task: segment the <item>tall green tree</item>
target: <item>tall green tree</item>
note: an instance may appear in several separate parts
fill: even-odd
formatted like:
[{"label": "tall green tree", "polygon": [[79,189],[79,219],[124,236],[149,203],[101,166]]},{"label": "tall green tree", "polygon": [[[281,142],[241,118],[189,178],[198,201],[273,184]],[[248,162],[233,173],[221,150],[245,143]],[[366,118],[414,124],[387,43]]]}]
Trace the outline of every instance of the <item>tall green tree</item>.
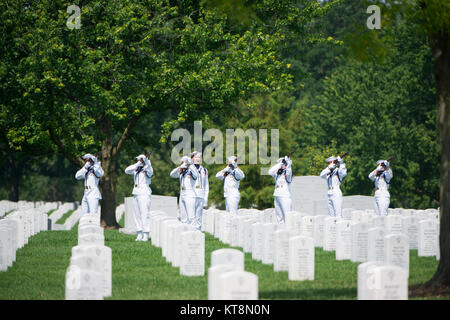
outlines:
[{"label": "tall green tree", "polygon": [[[87,1],[73,2],[81,8],[81,28],[68,29],[67,1],[8,1],[1,4],[2,17],[11,18],[2,20],[15,36],[16,45],[10,50],[23,52],[15,75],[21,87],[21,108],[8,107],[5,115],[20,116],[22,123],[8,129],[8,140],[14,146],[20,146],[24,136],[48,138],[73,165],[82,166],[80,155],[86,152],[94,153],[99,152],[105,174],[99,186],[103,195],[101,217],[102,225],[109,228],[118,228],[115,218],[115,203],[117,160],[132,131],[144,115],[150,112],[171,109],[176,110],[177,118],[164,124],[163,129],[166,134],[179,121],[189,118],[201,118],[208,113],[224,113],[232,102],[243,100],[256,93],[266,93],[290,86],[290,78],[275,53],[280,37],[259,32],[232,33],[228,30],[226,17],[202,6],[196,1]],[[15,30],[16,23],[12,17],[26,21]]]}]

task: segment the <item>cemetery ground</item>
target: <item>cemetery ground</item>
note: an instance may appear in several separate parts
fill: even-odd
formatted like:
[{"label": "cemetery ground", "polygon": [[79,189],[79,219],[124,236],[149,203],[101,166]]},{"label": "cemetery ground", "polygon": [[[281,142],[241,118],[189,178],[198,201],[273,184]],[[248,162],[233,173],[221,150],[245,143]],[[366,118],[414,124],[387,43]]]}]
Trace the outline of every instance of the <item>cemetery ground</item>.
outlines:
[{"label": "cemetery ground", "polygon": [[[116,231],[104,230],[105,245],[112,249],[112,296],[105,299],[121,300],[206,300],[208,292],[207,283],[207,270],[211,263],[211,252],[218,249],[231,247],[205,232],[205,275],[193,277],[181,276],[177,267],[172,267],[162,255],[162,249],[151,245],[151,242],[135,242],[135,236],[123,234]],[[63,300],[65,296],[65,275],[70,262],[71,248],[77,245],[77,235],[78,223],[69,231],[49,231],[41,232],[30,238],[28,244],[17,251],[17,261],[5,272],[0,272],[0,300]],[[259,300],[330,300],[351,300],[357,297],[357,267],[360,263],[354,263],[349,260],[335,261],[335,251],[324,251],[320,248],[315,248],[315,281],[288,281],[288,271],[274,272],[272,264],[267,265],[252,259],[250,253],[245,253],[245,270],[257,274],[259,283]],[[422,283],[430,279],[436,270],[438,263],[435,257],[418,257],[417,250],[410,250],[410,269],[409,286]],[[438,297],[446,300],[450,297]],[[409,299],[418,299],[410,296]]]}]

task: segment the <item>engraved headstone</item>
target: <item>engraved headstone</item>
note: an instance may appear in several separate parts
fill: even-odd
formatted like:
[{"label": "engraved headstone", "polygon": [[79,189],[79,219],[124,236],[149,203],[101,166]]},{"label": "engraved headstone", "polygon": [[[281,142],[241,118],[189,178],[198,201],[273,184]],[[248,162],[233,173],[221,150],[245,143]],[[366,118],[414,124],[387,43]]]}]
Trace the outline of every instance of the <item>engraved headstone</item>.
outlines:
[{"label": "engraved headstone", "polygon": [[182,253],[181,258],[180,271],[180,275],[189,276],[203,276],[205,272],[205,236],[202,232],[198,231],[186,231],[181,234],[181,238],[182,246],[181,251]]},{"label": "engraved headstone", "polygon": [[298,236],[294,236],[289,239],[289,246],[288,279],[291,280],[314,280],[315,262],[315,258],[314,239],[310,237]]}]

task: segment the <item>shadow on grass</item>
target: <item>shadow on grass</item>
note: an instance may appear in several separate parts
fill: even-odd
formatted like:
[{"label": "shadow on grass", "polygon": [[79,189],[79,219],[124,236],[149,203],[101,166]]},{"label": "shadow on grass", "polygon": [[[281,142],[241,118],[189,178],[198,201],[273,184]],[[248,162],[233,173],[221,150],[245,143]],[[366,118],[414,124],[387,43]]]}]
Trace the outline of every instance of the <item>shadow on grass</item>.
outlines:
[{"label": "shadow on grass", "polygon": [[259,299],[263,299],[274,300],[278,299],[283,300],[318,300],[351,299],[355,299],[356,293],[356,288],[355,287],[351,288],[333,288],[313,289],[309,288],[293,290],[279,291],[259,291]]}]

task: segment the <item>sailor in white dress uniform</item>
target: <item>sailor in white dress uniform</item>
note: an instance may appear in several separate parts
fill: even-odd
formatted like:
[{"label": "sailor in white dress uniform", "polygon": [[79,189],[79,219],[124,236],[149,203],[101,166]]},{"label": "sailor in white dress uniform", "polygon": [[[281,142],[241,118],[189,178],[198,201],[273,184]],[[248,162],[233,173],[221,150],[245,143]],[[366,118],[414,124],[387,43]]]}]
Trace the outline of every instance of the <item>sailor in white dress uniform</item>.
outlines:
[{"label": "sailor in white dress uniform", "polygon": [[342,218],[342,209],[343,197],[342,192],[340,189],[340,185],[343,179],[347,174],[346,166],[343,160],[340,156],[336,157],[332,156],[327,159],[328,165],[321,173],[320,176],[327,181],[328,191],[328,212],[330,216]]},{"label": "sailor in white dress uniform", "polygon": [[125,168],[125,173],[134,176],[134,187],[132,192],[134,199],[134,215],[137,234],[136,241],[148,241],[149,237],[151,197],[152,193],[150,186],[151,182],[151,178],[153,175],[153,169],[150,160],[144,155],[142,154],[135,158],[139,161],[138,162]]},{"label": "sailor in white dress uniform", "polygon": [[101,194],[98,187],[99,180],[104,174],[101,164],[94,155],[90,154],[86,154],[81,158],[85,160],[85,165],[74,175],[77,180],[84,180],[84,195],[82,199],[82,214],[95,214],[98,210],[99,202],[102,198]]},{"label": "sailor in white dress uniform", "polygon": [[288,212],[292,211],[292,201],[291,197],[290,184],[292,181],[292,160],[287,156],[279,159],[277,164],[271,167],[268,172],[275,180],[274,201],[275,211],[278,224],[284,224],[286,215]]},{"label": "sailor in white dress uniform", "polygon": [[377,168],[369,174],[368,178],[374,181],[375,187],[375,192],[374,196],[376,213],[380,216],[385,216],[388,214],[388,210],[390,202],[390,194],[388,190],[391,181],[393,177],[393,173],[390,167],[390,163],[386,160],[377,160]]},{"label": "sailor in white dress uniform", "polygon": [[237,159],[234,155],[228,158],[228,165],[224,169],[220,171],[216,174],[216,178],[224,181],[224,194],[226,209],[227,212],[234,214],[238,214],[238,209],[240,198],[240,194],[239,189],[240,181],[246,176],[239,167],[238,169]]}]

